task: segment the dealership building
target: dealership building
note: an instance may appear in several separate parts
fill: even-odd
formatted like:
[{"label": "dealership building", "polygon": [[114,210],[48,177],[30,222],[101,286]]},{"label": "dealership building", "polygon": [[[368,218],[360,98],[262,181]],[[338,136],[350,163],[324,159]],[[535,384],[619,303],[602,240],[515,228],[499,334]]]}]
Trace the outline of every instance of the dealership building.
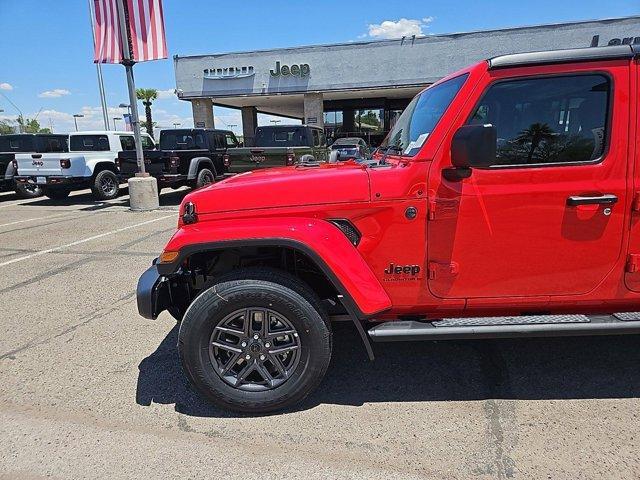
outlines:
[{"label": "dealership building", "polygon": [[398,39],[190,56],[175,56],[176,91],[179,98],[192,103],[193,118],[195,127],[214,127],[213,106],[219,106],[241,109],[243,135],[248,146],[252,144],[258,113],[273,114],[298,119],[307,124],[323,127],[329,136],[359,135],[376,144],[384,137],[413,96],[425,87],[452,72],[483,59],[509,53],[627,43],[640,43],[640,16],[621,18],[416,37],[405,37]]}]

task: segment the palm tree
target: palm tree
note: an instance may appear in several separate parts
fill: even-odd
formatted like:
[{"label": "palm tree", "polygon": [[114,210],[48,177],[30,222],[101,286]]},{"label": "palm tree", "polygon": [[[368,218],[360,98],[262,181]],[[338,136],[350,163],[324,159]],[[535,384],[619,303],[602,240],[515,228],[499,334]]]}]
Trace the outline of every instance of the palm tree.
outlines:
[{"label": "palm tree", "polygon": [[527,163],[531,163],[535,151],[542,142],[552,139],[555,135],[555,133],[549,125],[545,123],[533,123],[527,128],[521,131],[515,139],[515,142],[521,145],[526,144],[530,142],[530,145],[528,154]]},{"label": "palm tree", "polygon": [[157,99],[157,89],[136,88],[136,96],[138,100],[142,100],[142,102],[145,108],[146,122],[146,126],[147,132],[153,139],[153,124],[151,110],[151,106],[153,101]]}]

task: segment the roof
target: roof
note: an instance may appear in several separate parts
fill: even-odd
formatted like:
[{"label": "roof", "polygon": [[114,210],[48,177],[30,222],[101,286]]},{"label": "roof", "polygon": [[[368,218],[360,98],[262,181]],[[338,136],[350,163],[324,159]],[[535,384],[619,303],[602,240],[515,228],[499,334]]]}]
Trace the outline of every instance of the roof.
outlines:
[{"label": "roof", "polygon": [[[86,131],[82,131],[70,132],[70,135],[102,135],[115,134],[122,135],[124,134],[131,135],[135,133],[131,131],[116,131],[94,130],[88,130]],[[145,132],[141,132],[140,131],[141,135],[145,135]]]},{"label": "roof", "polygon": [[489,65],[489,69],[493,69],[520,66],[586,61],[608,60],[613,59],[626,58],[631,59],[640,56],[640,45],[624,45],[555,50],[513,54],[498,56],[488,60]]}]

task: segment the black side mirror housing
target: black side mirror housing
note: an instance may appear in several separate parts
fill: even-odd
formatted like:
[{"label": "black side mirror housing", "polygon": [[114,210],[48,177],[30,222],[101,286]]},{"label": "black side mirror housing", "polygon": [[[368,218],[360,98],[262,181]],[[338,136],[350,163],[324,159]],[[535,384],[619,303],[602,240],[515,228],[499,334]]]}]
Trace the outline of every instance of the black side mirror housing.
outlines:
[{"label": "black side mirror housing", "polygon": [[495,164],[496,157],[497,131],[493,125],[489,124],[480,124],[476,125],[466,125],[461,127],[455,132],[451,146],[451,161],[453,166],[457,168],[467,169],[473,167],[487,167]]}]

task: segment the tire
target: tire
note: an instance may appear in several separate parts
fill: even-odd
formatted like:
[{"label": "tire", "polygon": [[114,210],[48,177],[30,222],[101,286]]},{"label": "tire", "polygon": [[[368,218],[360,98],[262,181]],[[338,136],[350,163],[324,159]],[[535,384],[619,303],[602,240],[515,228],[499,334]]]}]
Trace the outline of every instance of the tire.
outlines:
[{"label": "tire", "polygon": [[[181,322],[178,341],[179,353],[185,373],[198,390],[211,402],[223,408],[246,413],[265,413],[285,409],[301,401],[318,386],[327,370],[331,358],[332,340],[328,318],[323,314],[317,297],[309,290],[302,294],[295,291],[301,286],[285,275],[276,277],[283,283],[248,278],[223,281],[206,290],[192,302]],[[240,323],[244,327],[251,326],[244,346],[240,337]],[[265,335],[265,324],[257,319],[267,317],[271,319],[269,324],[276,329]],[[214,345],[238,345],[235,353]],[[247,322],[245,309],[254,309],[252,322]],[[273,353],[284,349],[288,351],[282,353],[272,362]],[[233,325],[233,334],[221,332],[219,326],[230,332],[229,325]],[[260,331],[258,340],[254,340],[254,331]],[[311,301],[305,298],[309,292],[313,295]],[[225,374],[221,371],[227,367],[231,369]],[[266,361],[260,361],[262,355]],[[234,384],[240,378],[240,383]]]},{"label": "tire", "polygon": [[95,198],[99,200],[109,200],[117,198],[120,190],[118,177],[115,173],[109,170],[102,170],[95,175],[91,189]]},{"label": "tire", "polygon": [[15,191],[18,196],[19,197],[24,199],[35,198],[39,197],[43,195],[42,190],[39,186],[33,184],[23,183],[16,183],[15,187]]},{"label": "tire", "polygon": [[61,200],[66,198],[70,195],[71,191],[68,189],[59,188],[61,189],[43,189],[43,194],[50,199],[55,200]]},{"label": "tire", "polygon": [[212,171],[207,168],[202,168],[198,173],[195,184],[195,188],[201,188],[215,182],[215,177]]}]

